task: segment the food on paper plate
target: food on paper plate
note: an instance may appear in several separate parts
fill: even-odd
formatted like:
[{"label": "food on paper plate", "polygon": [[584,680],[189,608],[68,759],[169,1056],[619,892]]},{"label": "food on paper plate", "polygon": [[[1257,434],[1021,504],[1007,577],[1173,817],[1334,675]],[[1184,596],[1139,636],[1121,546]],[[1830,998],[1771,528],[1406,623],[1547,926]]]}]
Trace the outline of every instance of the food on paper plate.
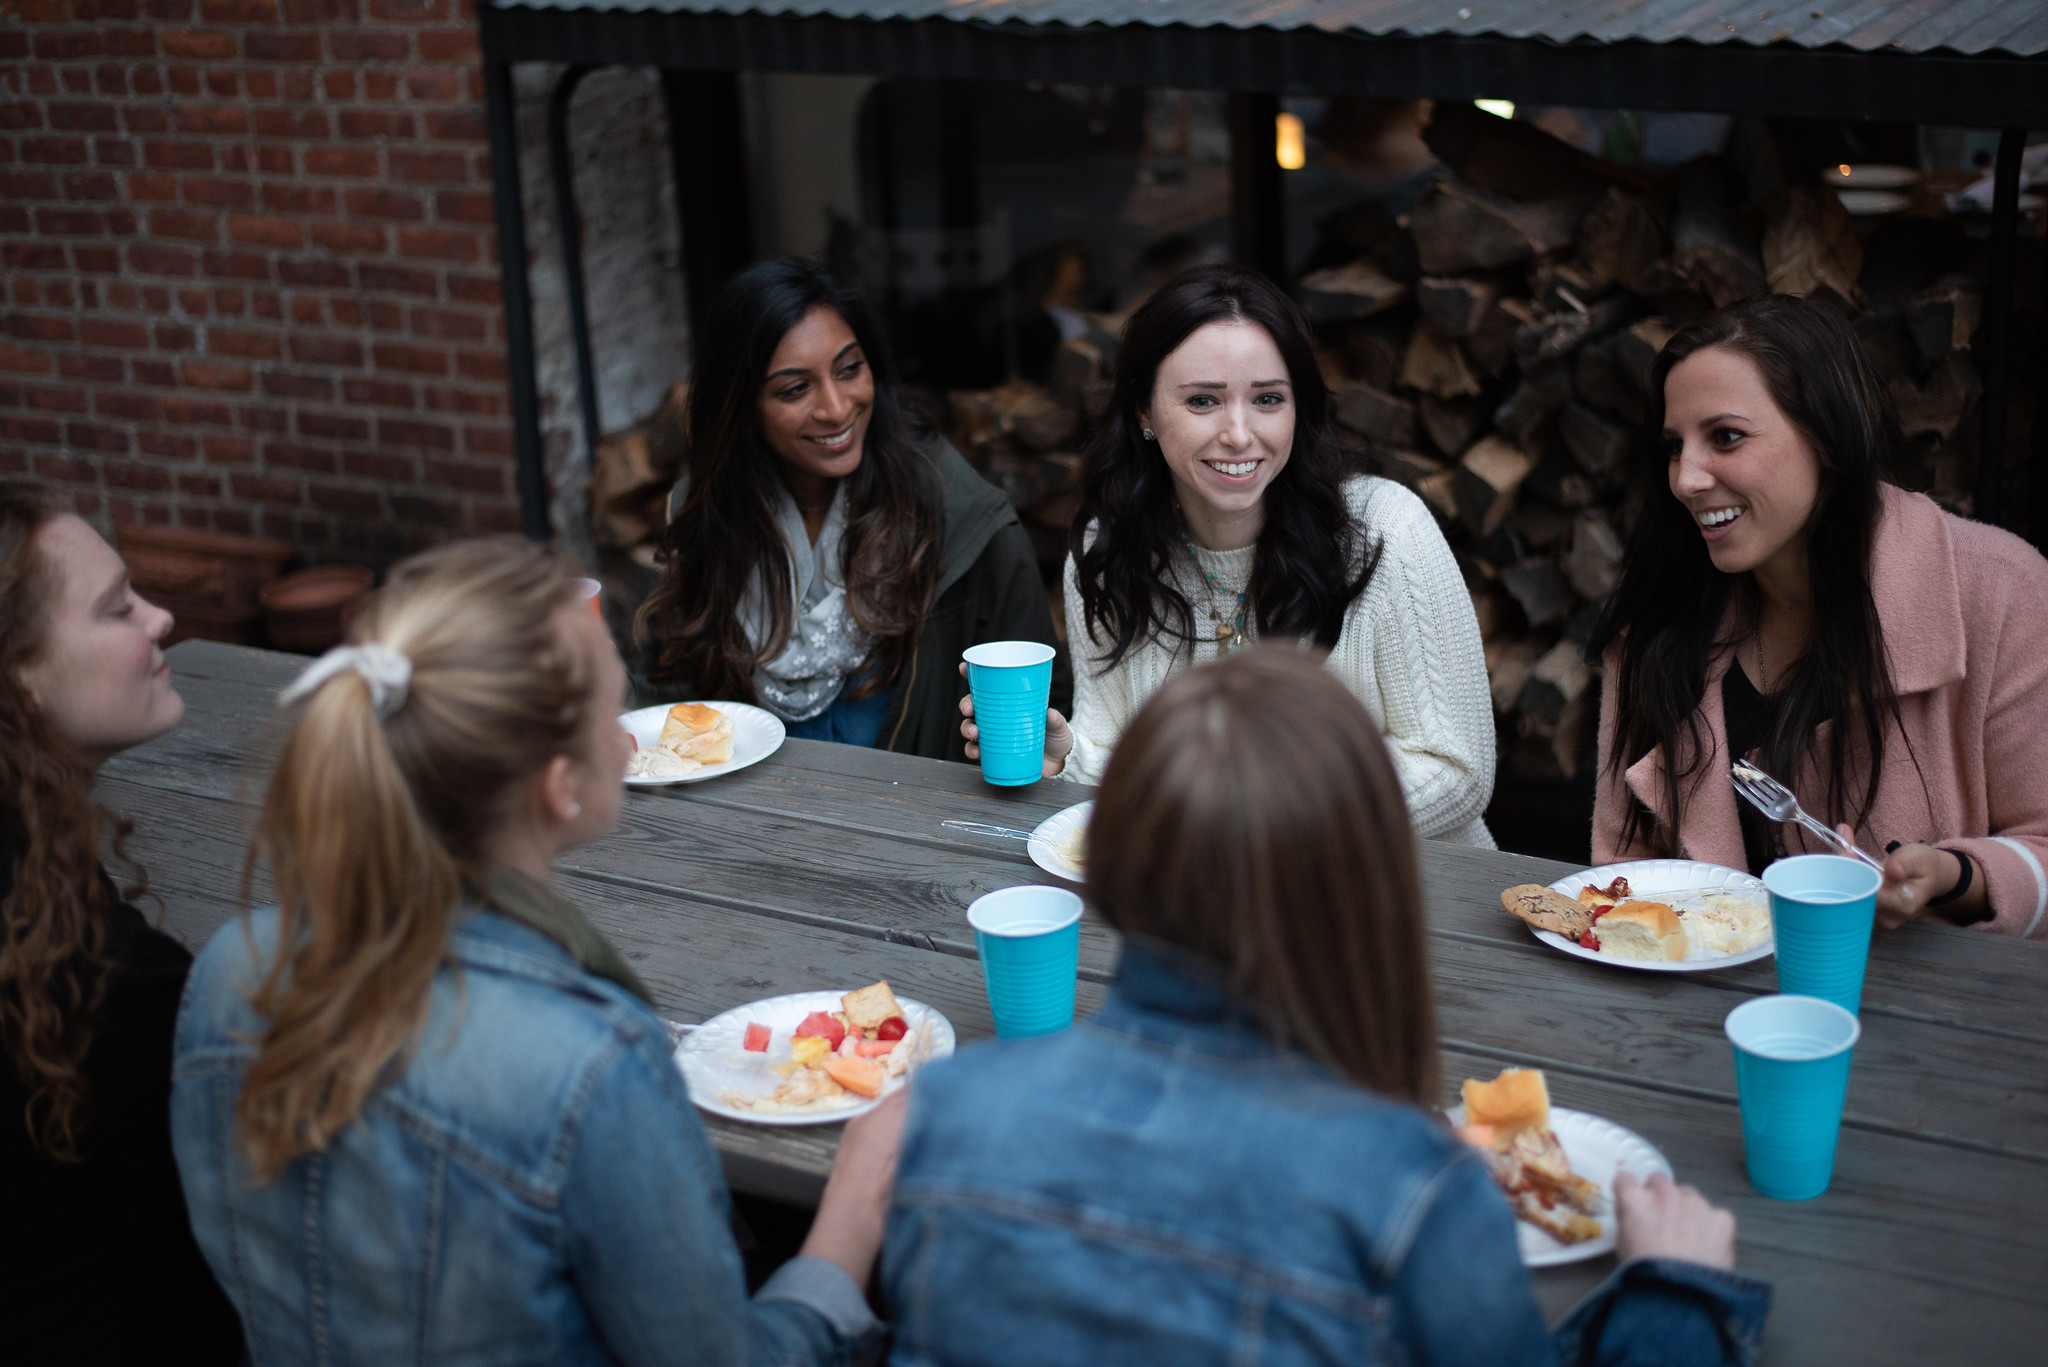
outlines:
[{"label": "food on paper plate", "polygon": [[842,1009],[850,1025],[864,1033],[878,1029],[882,1023],[892,1018],[900,1018],[901,1010],[885,980],[842,997]]},{"label": "food on paper plate", "polygon": [[1595,931],[1602,952],[1616,957],[1653,961],[1677,962],[1685,958],[1688,947],[1687,932],[1677,913],[1665,904],[1643,901],[1630,901],[1608,908],[1597,919]]},{"label": "food on paper plate", "polygon": [[1682,916],[1689,942],[1695,947],[1726,954],[1747,952],[1772,936],[1772,925],[1768,908],[1745,898],[1722,894],[1708,896],[1702,908],[1686,910]]},{"label": "food on paper plate", "polygon": [[629,764],[628,777],[673,778],[686,776],[710,765],[728,762],[732,757],[734,725],[731,717],[709,705],[682,702],[670,708],[662,730],[653,745],[637,749]]},{"label": "food on paper plate", "polygon": [[1632,894],[1627,878],[1618,875],[1604,888],[1589,884],[1579,889],[1575,899],[1591,907],[1611,907],[1632,899]]},{"label": "food on paper plate", "polygon": [[[1501,894],[1502,907],[1534,928],[1565,936],[1584,948],[1615,958],[1654,962],[1670,962],[1743,953],[1771,937],[1769,911],[1748,899],[1726,894],[1705,895],[1703,906],[1678,906],[1638,899],[1623,876],[1603,887],[1589,884],[1570,898],[1538,884],[1512,886]],[[1698,901],[1700,892],[1672,895]]]},{"label": "food on paper plate", "polygon": [[707,765],[730,761],[734,727],[732,718],[718,709],[704,704],[678,703],[671,708],[655,745]]},{"label": "food on paper plate", "polygon": [[1481,1154],[1495,1180],[1508,1196],[1517,1217],[1568,1245],[1599,1237],[1601,1188],[1573,1174],[1567,1157],[1550,1124],[1550,1110],[1544,1074],[1539,1070],[1505,1069],[1490,1083],[1468,1078],[1462,1085],[1465,1120],[1456,1133]]},{"label": "food on paper plate", "polygon": [[1588,905],[1541,885],[1527,884],[1509,888],[1500,895],[1504,909],[1532,926],[1575,939],[1590,930],[1595,918],[1593,911]]},{"label": "food on paper plate", "polygon": [[[881,1096],[891,1081],[902,1076],[923,1056],[931,1041],[929,1020],[912,1029],[886,980],[843,995],[838,1012],[813,1011],[790,1033],[787,1059],[771,1064],[782,1081],[769,1093],[721,1092],[717,1098],[726,1105],[762,1114],[841,1110]],[[763,1023],[747,1025],[744,1050],[773,1055],[773,1029]]]},{"label": "food on paper plate", "polygon": [[1055,846],[1055,854],[1062,860],[1072,865],[1078,870],[1086,870],[1087,827],[1084,825],[1077,828]]},{"label": "food on paper plate", "polygon": [[700,762],[654,746],[635,749],[627,769],[627,777],[658,779],[680,778],[704,768]]}]

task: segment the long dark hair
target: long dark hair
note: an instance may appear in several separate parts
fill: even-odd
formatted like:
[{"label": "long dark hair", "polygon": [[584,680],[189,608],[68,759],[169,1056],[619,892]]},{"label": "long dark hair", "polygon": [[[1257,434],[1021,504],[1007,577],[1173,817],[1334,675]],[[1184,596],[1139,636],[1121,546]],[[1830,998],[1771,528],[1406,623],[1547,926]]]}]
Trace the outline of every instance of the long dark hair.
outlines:
[{"label": "long dark hair", "polygon": [[1413,833],[1400,781],[1372,718],[1337,677],[1299,650],[1262,646],[1171,677],[1141,709],[1111,755],[1089,831],[1088,898],[1117,929],[1166,941],[1222,968],[1237,998],[1254,1011],[1270,1036],[1382,1095],[1425,1106],[1437,1103],[1438,1049]]},{"label": "long dark hair", "polygon": [[118,896],[99,864],[102,837],[111,831],[115,857],[140,876],[124,851],[131,824],[92,802],[92,768],[85,756],[56,733],[22,681],[21,671],[38,659],[49,638],[49,611],[60,571],[35,546],[41,528],[70,511],[49,489],[23,481],[0,481],[0,820],[13,828],[0,834],[0,857],[13,848],[12,888],[0,905],[0,1045],[28,1094],[24,1120],[32,1147],[58,1162],[80,1160],[93,1101],[84,1065],[105,988],[107,918]]},{"label": "long dark hair", "polygon": [[[855,294],[815,263],[787,257],[757,263],[725,283],[714,300],[698,343],[688,405],[688,494],[658,543],[663,576],[639,612],[637,627],[655,641],[653,680],[687,683],[706,696],[752,701],[754,668],[780,654],[793,631],[791,553],[775,517],[781,462],[759,433],[758,410],[769,364],[784,336],[815,308],[829,308],[848,323],[872,373],[874,394],[860,466],[847,480],[849,505],[843,544],[843,570],[851,616],[877,643],[855,697],[892,686],[910,656],[937,583],[940,505],[935,475],[901,405],[890,355],[871,314]],[[739,603],[758,576],[765,593],[768,629],[765,641],[751,642],[739,617]]]},{"label": "long dark hair", "polygon": [[1307,637],[1326,649],[1335,645],[1348,607],[1368,583],[1378,554],[1352,520],[1341,488],[1348,475],[1378,470],[1374,454],[1340,443],[1329,423],[1327,391],[1314,353],[1307,322],[1296,304],[1259,272],[1235,264],[1194,267],[1169,281],[1131,316],[1119,347],[1112,395],[1105,418],[1084,453],[1082,501],[1071,535],[1087,635],[1112,643],[1100,666],[1111,669],[1138,643],[1155,637],[1191,643],[1194,612],[1167,570],[1173,556],[1182,555],[1171,475],[1156,445],[1143,439],[1138,414],[1151,406],[1159,365],[1199,327],[1217,321],[1253,323],[1268,332],[1286,364],[1294,396],[1296,422],[1290,458],[1264,494],[1264,518],[1247,595],[1261,637]]},{"label": "long dark hair", "polygon": [[[1716,571],[1691,515],[1667,487],[1669,456],[1663,436],[1666,380],[1674,367],[1699,351],[1722,346],[1754,361],[1775,401],[1816,453],[1820,468],[1819,490],[1808,524],[1807,569],[1813,606],[1810,644],[1779,690],[1761,753],[1765,769],[1791,782],[1821,722],[1833,722],[1821,764],[1827,821],[1859,824],[1875,799],[1888,719],[1896,717],[1896,703],[1869,572],[1885,473],[1897,468],[1906,443],[1889,393],[1841,311],[1823,301],[1772,295],[1730,306],[1680,331],[1669,340],[1654,366],[1634,521],[1621,576],[1587,649],[1594,661],[1619,640],[1620,662],[1608,684],[1617,723],[1608,767],[1615,778],[1654,748],[1665,755],[1665,798],[1674,826],[1665,836],[1673,853],[1680,849],[1681,788],[1727,758],[1710,754],[1697,717],[1711,659],[1755,629],[1757,608],[1752,581]],[[1868,759],[1870,775],[1859,800],[1848,793],[1850,759],[1860,750]],[[1623,841],[1650,834],[1651,814],[1632,803]],[[1730,636],[1722,634],[1731,603],[1739,608]]]}]

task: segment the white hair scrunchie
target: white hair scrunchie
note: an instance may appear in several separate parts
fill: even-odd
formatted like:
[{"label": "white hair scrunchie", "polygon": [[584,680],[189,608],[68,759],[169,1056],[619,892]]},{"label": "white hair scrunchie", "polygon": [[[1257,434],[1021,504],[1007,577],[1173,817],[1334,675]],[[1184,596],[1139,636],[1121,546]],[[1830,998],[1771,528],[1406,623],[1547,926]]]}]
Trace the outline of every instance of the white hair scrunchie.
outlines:
[{"label": "white hair scrunchie", "polygon": [[311,695],[332,678],[345,671],[357,672],[368,684],[374,713],[380,723],[395,714],[406,701],[412,669],[411,661],[404,654],[378,643],[335,647],[305,669],[297,679],[278,695],[278,707],[283,708]]}]

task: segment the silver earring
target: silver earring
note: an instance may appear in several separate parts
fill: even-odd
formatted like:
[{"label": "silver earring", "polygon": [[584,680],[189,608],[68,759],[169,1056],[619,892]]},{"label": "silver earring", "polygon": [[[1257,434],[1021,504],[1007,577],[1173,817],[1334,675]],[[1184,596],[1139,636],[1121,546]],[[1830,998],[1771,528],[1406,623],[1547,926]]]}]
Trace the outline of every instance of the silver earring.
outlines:
[{"label": "silver earring", "polygon": [[1144,440],[1149,441],[1155,440],[1155,433],[1148,427],[1146,428],[1141,428],[1141,434]]},{"label": "silver earring", "polygon": [[580,816],[582,809],[580,803],[572,801],[569,805],[569,814],[572,819]]}]

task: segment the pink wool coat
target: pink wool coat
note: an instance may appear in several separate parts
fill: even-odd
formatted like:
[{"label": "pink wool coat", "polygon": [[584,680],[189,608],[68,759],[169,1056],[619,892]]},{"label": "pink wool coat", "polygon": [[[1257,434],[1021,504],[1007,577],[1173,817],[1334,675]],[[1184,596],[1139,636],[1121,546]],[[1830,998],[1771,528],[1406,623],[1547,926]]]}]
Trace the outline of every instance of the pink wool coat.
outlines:
[{"label": "pink wool coat", "polygon": [[[1872,558],[1872,586],[1904,727],[1888,731],[1875,805],[1857,829],[1858,844],[1879,856],[1889,841],[1938,843],[1969,853],[1986,879],[1994,918],[1980,928],[2015,936],[2048,937],[2048,563],[2022,540],[2002,530],[1948,515],[1926,497],[1886,486]],[[1611,686],[1603,681],[1593,852],[1595,863],[1671,855],[1661,747],[1615,775],[1608,765],[1615,734]],[[1738,868],[1747,867],[1734,790],[1729,780],[1721,685],[1734,653],[1723,649],[1711,659],[1698,718],[1713,755],[1682,790],[1681,856]],[[1809,812],[1825,819],[1824,782],[1811,761],[1786,780]],[[1657,837],[1622,843],[1629,803],[1638,800],[1657,816]],[[1787,826],[1787,849],[1822,850],[1802,829]],[[1869,769],[1849,764],[1848,791],[1861,797]],[[1612,680],[1619,647],[1609,653],[1604,679]]]}]

